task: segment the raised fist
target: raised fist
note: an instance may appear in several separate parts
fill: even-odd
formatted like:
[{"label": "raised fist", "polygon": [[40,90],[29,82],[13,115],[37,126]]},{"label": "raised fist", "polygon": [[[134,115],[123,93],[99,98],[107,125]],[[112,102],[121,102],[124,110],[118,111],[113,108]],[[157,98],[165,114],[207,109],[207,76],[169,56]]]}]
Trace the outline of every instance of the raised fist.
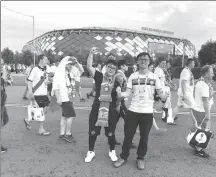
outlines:
[{"label": "raised fist", "polygon": [[90,50],[90,53],[94,54],[97,53],[97,49],[98,48],[94,47]]},{"label": "raised fist", "polygon": [[117,93],[121,92],[121,88],[119,87],[117,87],[116,90]]}]

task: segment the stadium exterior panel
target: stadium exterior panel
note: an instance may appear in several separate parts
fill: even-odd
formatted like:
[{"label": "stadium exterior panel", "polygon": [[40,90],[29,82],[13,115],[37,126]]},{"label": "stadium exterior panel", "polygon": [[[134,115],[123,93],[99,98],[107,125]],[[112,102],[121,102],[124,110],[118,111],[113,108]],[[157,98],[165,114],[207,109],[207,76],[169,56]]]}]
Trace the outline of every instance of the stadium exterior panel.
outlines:
[{"label": "stadium exterior panel", "polygon": [[89,51],[93,46],[98,47],[101,55],[107,55],[108,53],[112,53],[120,56],[124,55],[129,54],[134,57],[141,52],[149,52],[153,57],[160,53],[165,53],[169,55],[183,55],[192,58],[196,55],[196,51],[194,46],[189,40],[185,39],[178,38],[173,36],[159,35],[152,34],[141,31],[136,31],[132,30],[109,28],[103,28],[94,27],[90,28],[80,28],[72,29],[56,30],[48,32],[28,42],[23,48],[23,50],[30,50],[39,54],[50,50],[53,54],[60,55],[60,56],[69,52],[73,53],[76,52]]}]

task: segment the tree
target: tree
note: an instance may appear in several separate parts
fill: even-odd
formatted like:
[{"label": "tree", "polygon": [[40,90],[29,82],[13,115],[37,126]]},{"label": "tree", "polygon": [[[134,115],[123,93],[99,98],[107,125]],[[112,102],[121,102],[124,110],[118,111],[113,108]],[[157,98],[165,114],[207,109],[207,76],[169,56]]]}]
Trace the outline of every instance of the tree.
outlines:
[{"label": "tree", "polygon": [[204,44],[201,47],[200,52],[199,50],[198,55],[201,66],[208,64],[211,64],[216,63],[216,41],[210,40],[208,41]]},{"label": "tree", "polygon": [[17,50],[14,55],[14,61],[13,59],[14,63],[15,64],[19,64],[17,63],[24,64],[23,57],[22,58],[22,53],[19,53]]},{"label": "tree", "polygon": [[33,54],[30,50],[25,50],[27,51],[23,51],[22,60],[23,60],[23,64],[28,66],[29,65],[34,63]]},{"label": "tree", "polygon": [[14,60],[14,55],[13,51],[8,48],[7,48],[3,49],[3,51],[1,52],[1,56],[5,63],[8,64],[14,63],[13,58]]}]

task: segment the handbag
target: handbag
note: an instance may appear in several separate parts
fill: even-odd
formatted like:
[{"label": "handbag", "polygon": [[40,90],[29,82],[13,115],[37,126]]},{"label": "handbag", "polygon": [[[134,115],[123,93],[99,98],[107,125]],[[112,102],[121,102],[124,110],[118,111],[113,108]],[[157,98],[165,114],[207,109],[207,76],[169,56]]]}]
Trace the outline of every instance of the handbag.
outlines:
[{"label": "handbag", "polygon": [[31,100],[30,105],[28,105],[28,121],[37,121],[41,122],[45,121],[45,117],[43,109],[44,108],[40,108],[36,102],[34,100],[34,104]]},{"label": "handbag", "polygon": [[201,124],[198,129],[194,132],[190,132],[187,137],[186,139],[188,143],[189,144],[193,146],[200,147],[198,148],[203,148],[205,149],[208,145],[210,141],[211,138],[213,138],[213,133],[210,131],[205,130],[207,129],[202,129],[201,126],[204,121],[205,118],[204,118]]}]

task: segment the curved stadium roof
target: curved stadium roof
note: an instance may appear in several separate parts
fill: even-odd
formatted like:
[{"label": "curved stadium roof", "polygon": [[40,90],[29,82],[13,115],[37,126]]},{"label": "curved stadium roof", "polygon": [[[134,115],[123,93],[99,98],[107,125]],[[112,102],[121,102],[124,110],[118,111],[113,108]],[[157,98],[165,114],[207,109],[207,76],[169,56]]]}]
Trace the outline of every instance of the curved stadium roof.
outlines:
[{"label": "curved stadium roof", "polygon": [[80,28],[68,29],[56,30],[48,32],[28,42],[23,48],[23,50],[27,50],[36,51],[37,54],[42,53],[45,51],[52,51],[54,54],[61,55],[68,52],[81,52],[84,50],[89,51],[93,46],[98,47],[100,52],[104,54],[111,53],[118,55],[122,55],[129,54],[135,56],[141,52],[148,52],[152,55],[152,50],[151,48],[152,44],[156,44],[156,46],[171,46],[175,49],[171,53],[178,55],[183,55],[183,41],[185,44],[185,54],[190,58],[196,55],[196,51],[194,45],[188,40],[175,37],[171,36],[159,35],[152,34],[141,31],[129,30],[128,29],[110,28],[87,27],[85,28]]}]

